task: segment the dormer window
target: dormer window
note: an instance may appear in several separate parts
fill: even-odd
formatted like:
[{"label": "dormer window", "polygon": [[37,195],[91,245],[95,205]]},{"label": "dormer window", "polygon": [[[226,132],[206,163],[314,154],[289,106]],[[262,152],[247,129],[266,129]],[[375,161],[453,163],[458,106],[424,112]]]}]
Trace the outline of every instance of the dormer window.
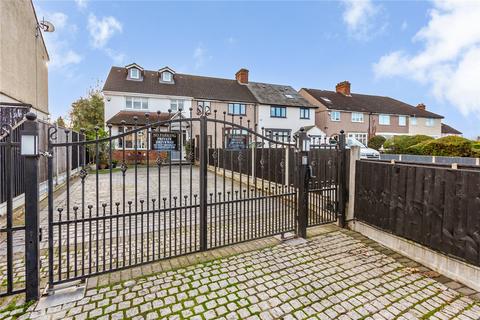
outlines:
[{"label": "dormer window", "polygon": [[174,83],[174,77],[175,71],[172,69],[168,67],[164,67],[158,70],[159,74],[159,82],[163,83],[172,84]]},{"label": "dormer window", "polygon": [[127,76],[127,80],[142,80],[142,73],[144,70],[142,67],[135,63],[131,63],[133,64],[130,64],[125,67],[127,70],[128,71]]},{"label": "dormer window", "polygon": [[135,68],[131,68],[129,71],[129,76],[131,79],[135,79],[136,80],[140,79],[140,72],[139,70]]},{"label": "dormer window", "polygon": [[162,81],[165,82],[171,82],[172,80],[172,73],[171,73],[167,71],[166,71],[162,73]]}]

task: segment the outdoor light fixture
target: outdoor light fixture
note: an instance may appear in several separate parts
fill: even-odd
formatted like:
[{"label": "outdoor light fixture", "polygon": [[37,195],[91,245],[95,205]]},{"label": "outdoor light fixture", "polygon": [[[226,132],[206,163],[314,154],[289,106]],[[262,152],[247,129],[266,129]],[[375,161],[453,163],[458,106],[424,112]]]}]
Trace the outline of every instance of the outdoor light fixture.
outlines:
[{"label": "outdoor light fixture", "polygon": [[[21,131],[21,156],[39,156],[39,139],[37,130],[30,130],[26,129]],[[26,114],[27,120],[33,121],[36,119],[36,115],[31,112]]]}]

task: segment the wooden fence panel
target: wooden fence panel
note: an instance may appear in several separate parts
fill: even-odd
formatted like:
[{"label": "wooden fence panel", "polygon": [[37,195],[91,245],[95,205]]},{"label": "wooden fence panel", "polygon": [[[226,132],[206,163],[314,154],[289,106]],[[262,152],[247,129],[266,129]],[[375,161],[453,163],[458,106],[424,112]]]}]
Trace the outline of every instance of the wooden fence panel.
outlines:
[{"label": "wooden fence panel", "polygon": [[407,239],[412,240],[432,249],[461,259],[476,266],[480,266],[480,170],[452,169],[443,167],[425,166],[413,164],[392,164],[383,162],[362,160],[356,163],[355,218],[366,223]]}]

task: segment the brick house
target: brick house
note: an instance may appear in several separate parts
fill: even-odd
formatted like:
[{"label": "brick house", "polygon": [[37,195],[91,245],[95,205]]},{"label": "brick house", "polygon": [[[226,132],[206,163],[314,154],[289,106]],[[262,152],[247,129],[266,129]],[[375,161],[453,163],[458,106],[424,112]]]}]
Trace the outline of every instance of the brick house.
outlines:
[{"label": "brick house", "polygon": [[405,135],[424,134],[437,138],[441,137],[441,123],[443,116],[427,111],[424,104],[420,104],[416,107],[389,97],[352,93],[350,82],[344,81],[336,85],[335,91],[302,88],[299,92],[305,99],[318,107],[315,113],[315,124],[329,136],[334,136],[344,129],[348,137],[352,137],[366,144],[369,138],[375,135],[381,135],[387,138],[397,135]]},{"label": "brick house", "polygon": [[[216,116],[221,119],[225,116],[227,121],[246,126],[249,122],[252,129],[257,125],[257,129],[260,134],[263,128],[273,136],[282,139],[289,137],[301,127],[315,127],[314,110],[318,107],[310,103],[290,86],[253,82],[249,82],[249,70],[241,68],[235,75],[235,79],[227,79],[176,73],[172,68],[165,67],[156,71],[146,70],[135,62],[124,67],[112,67],[106,80],[103,90],[105,101],[105,122],[112,125],[112,135],[122,133],[122,119],[127,131],[134,126],[133,115],[137,116],[137,125],[141,126],[140,118],[144,119],[144,113],[151,114],[150,119],[156,119],[158,113],[164,120],[168,116],[190,117],[190,108],[193,108],[192,117],[197,117],[196,110],[198,105],[217,111]],[[228,143],[226,137],[233,132],[228,126],[220,129],[222,133],[212,137],[214,123],[209,123],[209,135],[207,139],[210,147],[224,143]],[[177,134],[183,145],[192,139],[198,144],[199,124],[193,121],[192,131],[181,128],[176,129]],[[137,135],[137,148],[140,152],[154,149],[155,142],[145,133]],[[177,150],[171,157],[185,158],[184,150]],[[132,141],[127,140],[124,147],[131,152],[134,145]],[[318,135],[323,134],[318,128],[310,131]],[[124,148],[118,142],[115,149]],[[173,130],[166,127],[159,130]]]}]

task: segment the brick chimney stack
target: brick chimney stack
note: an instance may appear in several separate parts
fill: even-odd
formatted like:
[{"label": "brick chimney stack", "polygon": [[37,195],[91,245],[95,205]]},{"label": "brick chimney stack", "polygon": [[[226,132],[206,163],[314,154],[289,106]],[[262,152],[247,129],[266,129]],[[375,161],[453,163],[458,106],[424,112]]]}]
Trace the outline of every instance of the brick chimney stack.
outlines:
[{"label": "brick chimney stack", "polygon": [[425,112],[426,108],[426,105],[424,103],[420,103],[415,107],[420,110],[424,110]]},{"label": "brick chimney stack", "polygon": [[248,80],[249,70],[242,68],[235,74],[236,80],[241,84],[248,84]]},{"label": "brick chimney stack", "polygon": [[350,96],[351,94],[351,93],[350,89],[351,85],[349,81],[345,81],[338,83],[335,88],[337,93],[340,93],[346,96]]}]

